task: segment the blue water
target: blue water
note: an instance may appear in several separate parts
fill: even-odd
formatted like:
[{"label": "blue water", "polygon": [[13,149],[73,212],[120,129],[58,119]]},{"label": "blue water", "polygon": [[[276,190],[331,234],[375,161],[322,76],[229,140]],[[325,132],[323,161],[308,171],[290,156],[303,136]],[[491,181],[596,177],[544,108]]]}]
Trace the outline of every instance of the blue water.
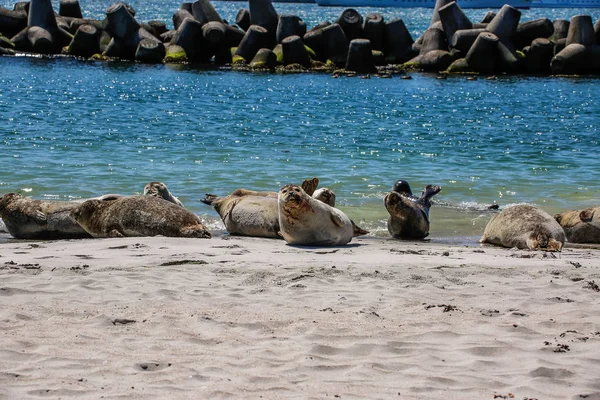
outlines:
[{"label": "blue water", "polygon": [[[216,230],[223,229],[214,210],[198,201],[206,193],[227,194],[239,187],[274,191],[283,185],[315,176],[336,192],[340,208],[375,235],[386,236],[386,211],[381,200],[396,179],[408,179],[416,192],[429,182],[443,187],[432,210],[431,238],[478,237],[490,216],[485,206],[494,203],[505,205],[524,202],[538,205],[550,212],[599,204],[599,80],[595,78],[526,77],[518,76],[470,81],[458,76],[439,81],[434,75],[411,73],[413,80],[339,78],[324,74],[290,75],[199,70],[188,67],[123,63],[83,62],[65,58],[0,57],[0,193],[18,191],[35,198],[54,199],[84,198],[107,193],[138,194],[148,181],[161,180],[191,209]],[[361,13],[379,11],[387,19],[402,17],[415,37],[428,26],[431,9],[360,9]],[[274,4],[279,13],[298,13],[310,25],[339,16],[343,8],[320,8],[313,4]],[[167,22],[179,3],[133,2],[139,20],[159,19]],[[597,17],[598,10],[546,10],[524,10],[522,20],[545,16],[553,20],[583,13]],[[244,2],[213,2],[223,17],[232,21]],[[81,2],[85,16],[100,18],[110,2]],[[466,10],[475,21],[487,10]]]}]

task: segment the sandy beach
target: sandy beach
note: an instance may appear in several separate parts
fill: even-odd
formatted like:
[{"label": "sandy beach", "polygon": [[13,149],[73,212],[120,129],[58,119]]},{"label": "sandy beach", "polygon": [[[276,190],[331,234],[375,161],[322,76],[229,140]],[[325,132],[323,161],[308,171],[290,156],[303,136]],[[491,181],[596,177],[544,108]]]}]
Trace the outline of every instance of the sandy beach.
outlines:
[{"label": "sandy beach", "polygon": [[489,247],[451,245],[427,242],[407,242],[372,237],[356,238],[347,246],[336,248],[293,247],[280,240],[222,236],[207,240],[156,237],[1,243],[0,253],[0,399],[50,398],[107,399],[189,398],[300,399],[600,399],[600,249],[567,246],[562,253],[555,254]]}]

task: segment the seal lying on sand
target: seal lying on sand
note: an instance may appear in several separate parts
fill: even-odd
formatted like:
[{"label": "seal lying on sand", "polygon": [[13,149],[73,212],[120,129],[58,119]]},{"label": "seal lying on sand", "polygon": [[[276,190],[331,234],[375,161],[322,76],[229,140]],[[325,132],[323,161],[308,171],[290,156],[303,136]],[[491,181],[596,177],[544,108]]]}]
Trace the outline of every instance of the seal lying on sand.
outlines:
[{"label": "seal lying on sand", "polygon": [[142,196],[130,196],[109,200],[88,200],[81,204],[71,212],[72,217],[93,237],[151,236],[161,235],[171,237],[211,238],[211,235],[197,216],[183,208],[161,198],[141,195]]},{"label": "seal lying on sand", "polygon": [[[258,237],[279,238],[279,223],[277,199],[278,193],[267,191],[258,191],[243,189],[237,189],[230,196],[220,197],[212,194],[208,194],[200,201],[213,207],[220,216],[228,233],[234,235],[238,235]],[[316,178],[304,180],[302,187],[311,193],[314,192],[320,181]]]},{"label": "seal lying on sand", "polygon": [[582,210],[570,210],[554,216],[555,220],[561,225],[566,235],[567,241],[574,243],[600,243],[600,207],[593,207]]},{"label": "seal lying on sand", "polygon": [[536,207],[529,205],[516,205],[504,209],[502,212],[492,217],[485,228],[484,233],[480,241],[482,243],[487,243],[510,248],[515,247],[522,249],[553,251],[561,251],[565,241],[565,234],[563,228],[555,221],[553,217],[544,211]]},{"label": "seal lying on sand", "polygon": [[9,233],[17,239],[41,239],[45,240],[56,239],[88,238],[92,237],[69,215],[71,211],[80,204],[76,202],[35,200],[16,193],[8,193],[0,198],[0,214]]},{"label": "seal lying on sand", "polygon": [[423,239],[429,235],[430,222],[429,219],[429,210],[431,206],[430,199],[435,195],[441,191],[441,186],[427,185],[419,198],[413,196],[410,187],[406,181],[399,180],[394,185],[393,190],[384,197],[384,204],[390,216],[387,223],[388,231],[392,237],[402,239]]},{"label": "seal lying on sand", "polygon": [[181,207],[185,207],[180,200],[172,194],[164,183],[158,181],[154,181],[149,183],[145,185],[143,194],[146,195],[158,197],[171,202]]},{"label": "seal lying on sand", "polygon": [[[211,205],[220,216],[228,233],[234,235],[274,238],[281,238],[280,231],[277,197],[272,195],[276,192],[259,192],[243,189],[237,189],[230,196],[220,197],[209,193],[200,201],[208,205]],[[335,196],[334,192],[326,188],[314,190],[319,181],[315,178],[304,182],[302,188],[307,187],[309,191],[315,192],[312,197],[333,206],[335,202]],[[354,227],[354,237],[369,233],[353,223]]]},{"label": "seal lying on sand", "polygon": [[240,192],[236,191],[230,195],[225,197],[219,197],[208,193],[201,201],[206,204],[211,205],[220,216],[228,233],[234,235],[275,238],[279,237],[279,225],[277,209],[277,198],[269,196],[265,196],[246,194],[239,195]]},{"label": "seal lying on sand", "polygon": [[299,185],[286,185],[279,190],[278,203],[280,234],[288,244],[299,245],[334,246],[348,244],[354,235],[354,223],[341,211],[309,196]]}]

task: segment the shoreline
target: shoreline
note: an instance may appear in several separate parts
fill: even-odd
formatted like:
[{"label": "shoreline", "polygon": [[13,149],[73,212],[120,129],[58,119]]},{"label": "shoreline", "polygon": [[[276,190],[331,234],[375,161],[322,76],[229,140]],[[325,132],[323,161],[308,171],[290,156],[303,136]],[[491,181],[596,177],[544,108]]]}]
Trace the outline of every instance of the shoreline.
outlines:
[{"label": "shoreline", "polygon": [[597,373],[600,362],[599,302],[600,249],[567,247],[555,254],[484,246],[478,247],[360,237],[343,247],[293,247],[280,240],[227,236],[207,240],[154,237],[9,242],[0,244],[0,334],[4,337],[0,357],[0,398],[50,397],[73,398],[209,397],[214,398],[386,398],[419,399],[463,398],[600,399]]}]

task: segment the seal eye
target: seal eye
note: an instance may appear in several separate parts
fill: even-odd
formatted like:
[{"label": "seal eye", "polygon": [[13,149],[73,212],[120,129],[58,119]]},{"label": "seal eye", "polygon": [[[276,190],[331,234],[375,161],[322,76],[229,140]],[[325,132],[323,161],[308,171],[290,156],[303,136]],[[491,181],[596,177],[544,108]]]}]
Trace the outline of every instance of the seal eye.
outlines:
[{"label": "seal eye", "polygon": [[299,193],[301,191],[297,188],[294,188],[294,191]]}]

